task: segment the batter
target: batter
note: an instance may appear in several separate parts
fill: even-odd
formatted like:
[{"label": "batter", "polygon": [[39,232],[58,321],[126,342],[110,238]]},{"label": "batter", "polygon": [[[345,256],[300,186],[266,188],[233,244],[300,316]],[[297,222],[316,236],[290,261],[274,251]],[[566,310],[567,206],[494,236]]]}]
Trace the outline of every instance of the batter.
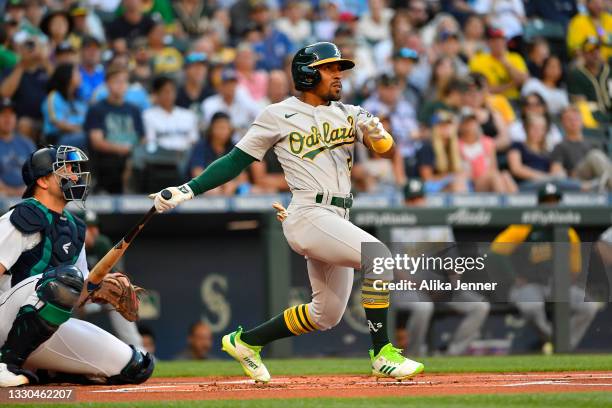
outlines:
[{"label": "batter", "polygon": [[22,173],[27,188],[24,194],[24,200],[0,218],[0,387],[51,382],[125,384],[145,382],[155,369],[153,359],[92,324],[71,317],[89,272],[84,248],[85,234],[85,223],[64,209],[68,201],[84,201],[87,195],[89,174],[81,169],[88,159],[82,151],[70,146],[50,147],[37,150],[24,163]]},{"label": "batter", "polygon": [[[348,221],[352,201],[350,175],[357,141],[381,156],[389,158],[394,154],[394,141],[377,119],[360,107],[338,102],[341,97],[343,71],[354,67],[354,62],[342,58],[336,44],[321,42],[300,49],[292,60],[292,75],[295,87],[302,94],[268,106],[257,118],[245,135],[231,152],[210,165],[201,175],[181,186],[168,188],[174,195],[167,201],[159,193],[151,195],[159,212],[166,211],[195,196],[233,179],[255,160],[261,161],[268,149],[273,148],[283,168],[286,179],[292,193],[292,200],[282,224],[285,237],[293,250],[306,257],[312,292],[312,302],[291,307],[253,330],[245,331],[241,328],[223,337],[223,349],[240,363],[247,375],[259,382],[269,382],[270,376],[260,357],[262,347],[275,340],[319,330],[327,330],[338,324],[344,313],[351,291],[354,269],[361,269],[361,243],[374,242],[383,257],[389,254],[388,250],[374,237]],[[392,281],[394,272],[388,269],[377,275],[371,270],[362,270],[364,277],[362,288],[362,301],[372,339],[370,354],[373,375],[401,379],[410,377],[423,371],[424,365],[406,358],[389,341],[387,319],[389,290],[377,290],[372,286],[375,280]]]}]

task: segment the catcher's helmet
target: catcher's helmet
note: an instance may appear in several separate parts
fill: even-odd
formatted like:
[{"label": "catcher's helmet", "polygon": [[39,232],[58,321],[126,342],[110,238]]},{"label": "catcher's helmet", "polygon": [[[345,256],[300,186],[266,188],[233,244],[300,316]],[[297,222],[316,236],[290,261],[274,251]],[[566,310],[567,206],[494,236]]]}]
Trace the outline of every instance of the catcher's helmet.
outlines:
[{"label": "catcher's helmet", "polygon": [[[83,151],[75,147],[62,145],[60,146],[48,146],[40,149],[32,153],[24,163],[22,169],[22,176],[24,183],[27,187],[22,198],[27,198],[33,195],[36,184],[36,180],[49,174],[54,173],[58,175],[60,184],[64,197],[67,201],[85,201],[88,193],[90,173],[84,170],[84,164],[89,160]],[[71,167],[71,172],[74,177],[74,180],[60,173],[61,169],[65,167],[68,163]]]},{"label": "catcher's helmet", "polygon": [[355,64],[350,60],[342,58],[339,49],[335,44],[328,42],[319,42],[307,46],[297,51],[292,61],[292,77],[296,89],[300,91],[308,90],[314,88],[321,79],[320,74],[316,67],[323,64],[334,62],[339,62],[342,71],[353,68]]}]

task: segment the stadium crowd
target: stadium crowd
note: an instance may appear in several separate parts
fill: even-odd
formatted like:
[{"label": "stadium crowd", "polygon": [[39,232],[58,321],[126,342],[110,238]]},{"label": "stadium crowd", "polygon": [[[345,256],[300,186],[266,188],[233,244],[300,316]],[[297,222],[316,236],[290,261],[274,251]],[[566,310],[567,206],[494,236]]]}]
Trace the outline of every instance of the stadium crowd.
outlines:
[{"label": "stadium crowd", "polygon": [[[379,118],[392,133],[399,148],[393,161],[379,159],[358,148],[352,172],[356,191],[381,192],[399,190],[411,179],[421,179],[425,192],[499,192],[534,191],[550,181],[563,190],[607,192],[612,189],[609,124],[612,119],[612,81],[608,59],[612,54],[612,17],[606,0],[495,0],[91,0],[0,0],[4,10],[0,27],[0,194],[19,197],[24,189],[21,177],[21,164],[36,145],[67,144],[83,148],[91,158],[95,194],[143,193],[186,181],[233,147],[262,109],[293,94],[290,71],[292,54],[300,47],[318,41],[336,42],[345,58],[355,59],[356,68],[343,74],[343,102],[361,105]],[[285,191],[289,190],[273,152],[235,180],[206,194],[229,195]]]}]

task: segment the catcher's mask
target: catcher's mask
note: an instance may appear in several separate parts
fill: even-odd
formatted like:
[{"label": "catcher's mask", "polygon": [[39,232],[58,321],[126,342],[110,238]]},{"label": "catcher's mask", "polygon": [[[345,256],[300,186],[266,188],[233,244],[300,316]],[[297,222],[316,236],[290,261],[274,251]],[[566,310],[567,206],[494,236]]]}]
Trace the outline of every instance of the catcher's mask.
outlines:
[{"label": "catcher's mask", "polygon": [[53,173],[58,181],[64,197],[66,201],[85,201],[89,192],[90,172],[86,171],[86,165],[88,158],[84,152],[76,147],[63,145],[59,146],[49,146],[40,149],[31,154],[22,167],[22,176],[27,188],[23,195],[23,199],[33,195],[37,179]]}]

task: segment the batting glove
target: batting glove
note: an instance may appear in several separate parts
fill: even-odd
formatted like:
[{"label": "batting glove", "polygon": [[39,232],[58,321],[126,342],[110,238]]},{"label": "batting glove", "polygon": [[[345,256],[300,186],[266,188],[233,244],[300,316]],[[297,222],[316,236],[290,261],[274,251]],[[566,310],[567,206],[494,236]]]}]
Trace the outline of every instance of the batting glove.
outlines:
[{"label": "batting glove", "polygon": [[374,116],[368,120],[358,125],[364,136],[370,140],[373,150],[377,153],[383,153],[389,150],[393,144],[393,139],[380,122],[379,118]]},{"label": "batting glove", "polygon": [[149,198],[154,199],[154,205],[158,213],[162,213],[165,211],[171,210],[183,202],[187,201],[193,198],[194,194],[190,187],[186,184],[176,187],[169,187],[164,190],[169,190],[172,195],[171,199],[164,199],[161,194],[161,191],[157,193],[149,195]]}]

